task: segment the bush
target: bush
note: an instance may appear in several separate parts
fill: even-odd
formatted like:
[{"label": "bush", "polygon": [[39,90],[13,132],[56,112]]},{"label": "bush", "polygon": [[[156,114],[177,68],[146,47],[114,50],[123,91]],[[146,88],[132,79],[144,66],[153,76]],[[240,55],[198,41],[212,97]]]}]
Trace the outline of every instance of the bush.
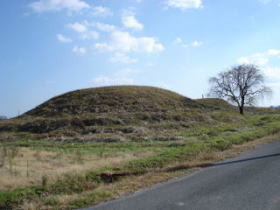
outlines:
[{"label": "bush", "polygon": [[50,191],[56,194],[66,194],[79,193],[86,190],[95,188],[96,186],[96,184],[87,180],[86,177],[85,177],[81,175],[66,175],[66,176],[62,178],[57,180],[54,184],[50,186]]}]

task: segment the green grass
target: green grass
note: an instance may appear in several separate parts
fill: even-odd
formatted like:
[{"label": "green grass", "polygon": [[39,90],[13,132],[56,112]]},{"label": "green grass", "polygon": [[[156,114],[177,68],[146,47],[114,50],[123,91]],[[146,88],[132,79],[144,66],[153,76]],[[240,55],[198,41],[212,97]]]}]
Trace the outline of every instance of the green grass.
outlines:
[{"label": "green grass", "polygon": [[[32,147],[38,149],[42,149],[60,150],[56,147],[62,148],[70,152],[76,151],[78,149],[82,151],[92,151],[96,152],[100,150],[113,153],[119,151],[134,150],[138,152],[144,149],[155,150],[161,151],[149,157],[133,160],[123,165],[116,167],[101,168],[97,170],[88,172],[84,174],[73,174],[63,176],[54,183],[49,185],[30,187],[22,189],[4,191],[0,192],[0,207],[4,208],[19,206],[23,201],[36,200],[44,200],[43,196],[57,195],[62,194],[70,195],[87,191],[94,191],[98,186],[107,184],[107,180],[101,174],[116,174],[120,173],[126,176],[148,173],[147,172],[162,168],[177,161],[182,161],[190,159],[201,153],[205,153],[213,151],[222,151],[230,149],[233,145],[242,144],[246,142],[272,134],[280,133],[280,126],[279,115],[266,115],[264,116],[258,116],[248,117],[245,122],[246,126],[234,124],[230,124],[206,128],[199,128],[191,134],[197,134],[191,137],[189,133],[185,133],[185,139],[181,142],[177,144],[173,142],[156,142],[158,141],[111,143],[110,144],[100,143],[88,143],[84,144],[74,143],[65,143],[57,142],[54,144],[44,141],[34,141],[22,140],[17,142],[17,145],[23,147]],[[98,192],[76,199],[69,203],[70,207],[76,208],[85,206],[102,198],[105,199],[111,197],[110,192]],[[45,200],[46,205],[55,206],[59,205],[57,200]],[[119,181],[117,179],[110,181]],[[256,124],[257,122],[262,124]]]},{"label": "green grass", "polygon": [[36,108],[25,114],[25,116],[49,116],[57,116],[61,114],[67,115],[68,114],[74,115],[84,113],[106,113],[108,112],[113,113],[119,110],[130,112],[165,111],[175,109],[187,108],[184,106],[195,107],[200,107],[197,103],[174,92],[158,88],[145,86],[114,86],[112,87],[93,88],[74,91],[53,98]]},{"label": "green grass", "polygon": [[[76,142],[96,142],[133,141],[151,139],[156,138],[155,133],[161,133],[161,137],[176,136],[177,131],[187,129],[191,130],[200,127],[204,127],[210,124],[220,126],[221,123],[241,123],[245,119],[235,111],[235,107],[220,99],[207,99],[193,100],[173,92],[155,87],[131,86],[115,86],[113,87],[93,88],[74,91],[55,97],[49,100],[19,117],[13,119],[0,122],[0,140],[10,141],[18,138],[55,140]],[[277,111],[267,109],[247,108],[247,114],[252,115],[259,113],[277,113]]]},{"label": "green grass", "polygon": [[173,92],[159,88],[138,86],[120,86],[114,87],[95,88],[73,91],[51,99],[20,117],[0,122],[0,139],[3,148],[16,148],[11,151],[21,148],[27,148],[32,150],[53,152],[58,155],[65,154],[71,154],[77,163],[83,164],[83,155],[96,154],[100,160],[108,156],[112,157],[116,155],[149,153],[149,155],[127,160],[116,166],[100,167],[96,169],[83,172],[62,175],[53,182],[49,182],[47,175],[42,177],[42,183],[20,189],[0,191],[0,208],[18,208],[24,203],[37,203],[53,208],[65,208],[61,203],[59,196],[79,196],[67,203],[66,208],[78,208],[109,199],[117,193],[99,188],[103,186],[109,186],[112,181],[117,183],[124,177],[138,176],[153,172],[158,172],[175,163],[194,160],[199,154],[204,154],[229,150],[235,145],[242,144],[269,135],[278,134],[280,130],[280,113],[269,109],[246,108],[246,115],[242,116],[237,113],[235,107],[220,99],[210,99],[192,100]]},{"label": "green grass", "polygon": [[96,202],[99,200],[103,201],[111,197],[112,195],[112,193],[107,191],[94,190],[89,194],[87,195],[77,199],[75,199],[69,203],[69,208],[74,209],[81,208]]}]

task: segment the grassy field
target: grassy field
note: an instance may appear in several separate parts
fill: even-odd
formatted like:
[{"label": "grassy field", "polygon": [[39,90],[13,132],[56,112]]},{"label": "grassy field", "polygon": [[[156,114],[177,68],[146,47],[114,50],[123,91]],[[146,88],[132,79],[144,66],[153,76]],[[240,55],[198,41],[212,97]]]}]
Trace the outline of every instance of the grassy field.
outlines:
[{"label": "grassy field", "polygon": [[70,92],[53,98],[32,110],[14,119],[0,121],[0,209],[70,209],[84,207],[110,200],[134,191],[210,165],[214,162],[237,154],[241,151],[252,146],[278,139],[280,130],[280,113],[271,109],[247,107],[245,116],[239,115],[235,107],[220,99],[205,99],[193,100],[173,92],[158,88],[135,86],[120,86],[115,87],[94,88]]},{"label": "grassy field", "polygon": [[[257,142],[267,142],[278,138],[280,129],[280,114],[267,114],[265,115],[255,115],[242,117],[237,123],[233,121],[225,122],[221,119],[220,125],[206,126],[198,126],[182,129],[176,129],[177,136],[182,138],[161,141],[149,138],[145,141],[111,142],[88,142],[82,143],[40,140],[19,139],[12,142],[2,142],[0,150],[0,173],[1,177],[0,184],[0,208],[43,209],[67,209],[83,207],[105,201],[133,191],[182,174],[195,169],[208,166],[213,162],[235,154],[236,145],[245,145],[244,148]],[[221,118],[226,116],[222,115],[215,114]]]},{"label": "grassy field", "polygon": [[221,100],[192,100],[173,92],[158,88],[137,86],[122,86],[118,87],[109,87],[88,89],[75,91],[58,96],[53,98],[32,110],[16,118],[5,121],[0,121],[0,140],[5,140],[10,141],[21,138],[25,138],[37,140],[44,139],[58,141],[79,142],[108,142],[141,141],[151,139],[167,140],[179,138],[178,131],[179,130],[212,124],[220,125],[221,121],[239,121],[243,118],[232,113],[236,108]]}]

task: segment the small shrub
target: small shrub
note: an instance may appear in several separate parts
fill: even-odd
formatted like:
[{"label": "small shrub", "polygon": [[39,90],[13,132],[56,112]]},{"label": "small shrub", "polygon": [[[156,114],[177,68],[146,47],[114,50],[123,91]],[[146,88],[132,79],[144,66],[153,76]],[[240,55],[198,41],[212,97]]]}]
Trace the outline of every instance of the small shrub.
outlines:
[{"label": "small shrub", "polygon": [[91,182],[100,183],[102,182],[102,180],[100,176],[101,175],[93,171],[92,172],[88,172],[86,175],[86,180]]},{"label": "small shrub", "polygon": [[56,194],[66,194],[79,193],[86,190],[95,188],[96,186],[96,184],[87,180],[86,177],[85,177],[81,175],[66,175],[66,176],[62,178],[57,180],[54,184],[50,186],[50,191]]},{"label": "small shrub", "polygon": [[84,160],[83,159],[83,155],[80,149],[77,149],[75,152],[75,157],[74,157],[76,162],[82,164]]},{"label": "small shrub", "polygon": [[70,202],[70,207],[71,209],[75,209],[83,207],[101,200],[103,200],[103,201],[112,196],[112,193],[111,193],[107,191],[103,191],[97,190],[99,191],[95,191],[86,196],[76,199]]},{"label": "small shrub", "polygon": [[218,136],[219,135],[221,131],[218,129],[211,129],[207,134],[207,135],[212,136]]},{"label": "small shrub", "polygon": [[42,186],[45,187],[47,186],[48,181],[48,177],[44,175],[43,177],[42,175]]},{"label": "small shrub", "polygon": [[217,141],[213,144],[211,146],[216,149],[220,151],[223,151],[228,149],[231,148],[232,144],[231,142],[224,140],[219,140]]},{"label": "small shrub", "polygon": [[51,198],[47,199],[44,203],[46,204],[44,205],[55,206],[59,204],[59,203],[58,199],[54,198]]}]

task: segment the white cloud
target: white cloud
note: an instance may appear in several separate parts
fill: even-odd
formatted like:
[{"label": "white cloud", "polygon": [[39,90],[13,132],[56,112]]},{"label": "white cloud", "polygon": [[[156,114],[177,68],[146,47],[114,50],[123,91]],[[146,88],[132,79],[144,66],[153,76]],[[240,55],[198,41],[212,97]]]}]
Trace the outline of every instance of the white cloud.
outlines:
[{"label": "white cloud", "polygon": [[92,10],[92,14],[95,16],[103,17],[112,16],[113,14],[113,12],[107,7],[99,6],[95,6],[97,7],[93,7]]},{"label": "white cloud", "polygon": [[77,32],[82,33],[86,31],[87,29],[87,28],[84,24],[76,22],[74,23],[68,24],[67,27]]},{"label": "white cloud", "polygon": [[251,64],[260,65],[264,65],[268,63],[270,58],[275,56],[280,55],[280,50],[274,49],[270,49],[263,53],[256,53],[250,56],[246,56],[238,58],[237,62],[240,64]]},{"label": "white cloud", "polygon": [[185,48],[189,47],[187,43],[184,42],[182,38],[178,37],[173,41],[173,44],[180,46],[184,48]]},{"label": "white cloud", "polygon": [[141,23],[136,19],[134,15],[123,15],[122,18],[122,22],[125,27],[130,28],[136,30],[143,30],[144,27],[142,23]]},{"label": "white cloud", "polygon": [[85,48],[76,46],[72,49],[72,53],[73,52],[79,55],[83,55],[86,54],[87,50]]},{"label": "white cloud", "polygon": [[83,33],[81,36],[82,39],[87,40],[95,40],[99,39],[100,36],[98,32],[94,31],[90,31]]},{"label": "white cloud", "polygon": [[111,32],[116,30],[116,26],[112,25],[99,22],[98,22],[91,24],[91,25],[96,27],[98,30],[106,32]]},{"label": "white cloud", "polygon": [[183,43],[183,42],[182,38],[178,37],[172,42],[175,44],[179,44]]},{"label": "white cloud", "polygon": [[[273,94],[274,98],[274,104],[276,105],[280,99],[278,96],[279,95],[280,79],[280,67],[276,65],[278,64],[280,60],[279,61],[280,50],[276,49],[270,49],[260,53],[256,53],[252,55],[238,58],[237,62],[240,64],[254,64],[260,66],[266,79],[267,86],[272,88],[272,89],[275,94]],[[268,101],[264,103],[267,105],[271,105],[271,102]]]},{"label": "white cloud", "polygon": [[129,56],[122,53],[117,52],[114,56],[110,58],[110,62],[117,63],[119,62],[120,63],[130,64],[135,63],[138,61],[137,59],[129,57]]},{"label": "white cloud", "polygon": [[[118,27],[114,25],[100,22],[88,22],[87,20],[83,20],[85,21],[78,23],[80,22],[76,22],[75,25],[80,26],[81,25],[87,30],[93,27],[97,30],[104,32],[110,32],[117,31],[118,29]],[[73,25],[75,24],[68,24],[68,27],[72,25]]]},{"label": "white cloud", "polygon": [[263,57],[264,56],[258,54],[254,54],[254,55],[246,57],[240,57],[237,62],[241,64],[248,64],[263,65],[267,64],[269,60],[267,59],[269,58]]},{"label": "white cloud", "polygon": [[147,65],[145,66],[152,67],[156,66],[156,64],[152,62],[149,62],[145,64]]},{"label": "white cloud", "polygon": [[125,68],[116,72],[111,76],[103,76],[103,75],[95,78],[91,81],[96,85],[130,85],[135,83],[134,79],[133,78],[138,71],[134,69],[130,68]]},{"label": "white cloud", "polygon": [[203,45],[203,42],[199,41],[194,41],[188,44],[189,43],[184,42],[184,40],[182,38],[178,37],[173,41],[173,44],[180,46],[184,48],[191,47],[199,47]]},{"label": "white cloud", "polygon": [[37,12],[52,11],[58,11],[64,9],[68,10],[69,11],[75,11],[75,12],[79,11],[83,9],[90,8],[90,7],[85,1],[79,0],[38,0],[40,1],[36,1],[30,4],[29,5],[30,8]]},{"label": "white cloud", "polygon": [[165,89],[169,89],[170,91],[171,88],[167,83],[163,82],[158,82],[154,84],[156,85],[154,86]]},{"label": "white cloud", "polygon": [[66,25],[66,27],[67,27],[79,33],[80,33],[80,38],[84,40],[94,40],[99,39],[100,36],[98,32],[93,30],[90,30],[90,26],[94,26],[92,24],[87,22],[88,21],[85,21],[81,23],[79,22],[71,23]]},{"label": "white cloud", "polygon": [[137,70],[130,68],[126,68],[124,69],[123,69],[117,72],[117,74],[118,76],[127,77],[132,75],[138,73],[138,70]]},{"label": "white cloud", "polygon": [[264,74],[271,79],[275,80],[276,79],[280,79],[280,67],[265,67],[263,70]]},{"label": "white cloud", "polygon": [[[272,83],[268,83],[268,86],[272,88],[274,88],[274,92],[277,91],[278,93],[280,86],[280,82],[270,82]],[[278,104],[276,105],[279,105],[279,101]]]},{"label": "white cloud", "polygon": [[167,0],[166,4],[167,4],[168,8],[169,7],[179,8],[183,10],[187,9],[196,8],[201,8],[203,7],[202,2],[202,0]]},{"label": "white cloud", "polygon": [[111,34],[110,41],[108,42],[101,43],[97,43],[92,47],[97,50],[105,52],[107,51],[126,52],[142,52],[151,53],[160,52],[164,50],[164,46],[155,39],[156,38],[150,37],[135,37],[130,34],[131,33],[120,31],[113,31]]},{"label": "white cloud", "polygon": [[62,42],[63,43],[71,43],[72,41],[72,39],[68,38],[61,34],[57,34],[57,36],[56,36],[58,41]]},{"label": "white cloud", "polygon": [[253,64],[258,65],[262,67],[263,72],[267,79],[267,85],[273,89],[273,92],[278,93],[278,92],[280,85],[280,67],[275,66],[271,66],[269,64],[273,62],[274,65],[276,60],[271,59],[275,58],[279,59],[280,51],[280,50],[274,49],[270,49],[262,53],[256,53],[250,56],[238,58],[237,62],[241,64]]},{"label": "white cloud", "polygon": [[134,80],[132,78],[120,77],[107,77],[101,76],[93,79],[93,83],[96,85],[121,85],[134,84]]},{"label": "white cloud", "polygon": [[[270,67],[268,66],[263,68],[263,72],[264,74],[268,79],[267,85],[273,89],[274,95],[279,95],[280,81],[280,67]],[[277,102],[278,104],[276,105],[279,105],[279,102]]]},{"label": "white cloud", "polygon": [[280,50],[272,49],[270,49],[267,51],[267,55],[270,56],[275,56],[280,54]]},{"label": "white cloud", "polygon": [[203,42],[199,41],[195,41],[191,43],[191,46],[195,47],[199,47],[203,45]]}]

